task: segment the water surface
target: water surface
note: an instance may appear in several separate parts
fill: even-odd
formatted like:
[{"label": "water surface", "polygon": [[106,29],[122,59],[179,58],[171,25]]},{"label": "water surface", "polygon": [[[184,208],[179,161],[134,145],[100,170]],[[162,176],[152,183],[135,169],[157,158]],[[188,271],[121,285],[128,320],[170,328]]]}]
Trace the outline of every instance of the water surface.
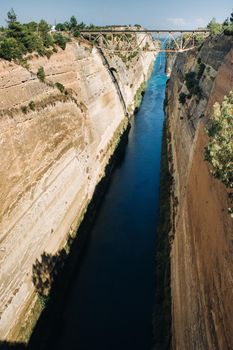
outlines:
[{"label": "water surface", "polygon": [[116,168],[111,178],[111,182],[100,208],[88,242],[88,246],[80,267],[73,276],[72,288],[66,299],[66,305],[61,329],[57,335],[54,349],[100,350],[150,350],[152,335],[152,319],[153,303],[155,292],[155,248],[156,226],[158,218],[160,161],[163,119],[163,104],[165,89],[166,77],[164,73],[165,55],[160,53],[156,60],[153,72],[139,112],[132,121],[132,127],[129,134],[129,140],[123,162]]}]

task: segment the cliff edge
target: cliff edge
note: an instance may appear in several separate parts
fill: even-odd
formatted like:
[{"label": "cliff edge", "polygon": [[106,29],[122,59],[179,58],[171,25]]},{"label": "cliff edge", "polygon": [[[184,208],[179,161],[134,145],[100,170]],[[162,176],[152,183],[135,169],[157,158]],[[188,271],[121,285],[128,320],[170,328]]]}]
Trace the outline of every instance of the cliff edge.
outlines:
[{"label": "cliff edge", "polygon": [[200,48],[178,55],[175,61],[167,87],[166,106],[166,129],[167,135],[166,148],[168,153],[169,167],[171,178],[171,192],[170,196],[171,210],[171,227],[169,231],[171,270],[171,283],[172,347],[176,349],[233,349],[233,264],[232,243],[233,221],[228,211],[229,203],[228,191],[223,184],[212,176],[210,164],[204,158],[204,150],[208,140],[205,128],[213,111],[214,102],[222,102],[223,98],[233,89],[233,41],[231,36],[220,35],[214,38],[209,37]]}]

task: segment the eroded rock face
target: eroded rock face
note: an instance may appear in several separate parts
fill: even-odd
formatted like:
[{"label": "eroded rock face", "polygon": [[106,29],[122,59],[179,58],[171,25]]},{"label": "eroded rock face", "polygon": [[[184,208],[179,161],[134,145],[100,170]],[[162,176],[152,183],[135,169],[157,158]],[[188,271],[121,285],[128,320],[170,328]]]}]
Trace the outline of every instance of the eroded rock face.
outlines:
[{"label": "eroded rock face", "polygon": [[[124,130],[128,121],[113,78],[105,64],[102,55],[87,43],[72,42],[68,44],[65,51],[60,50],[49,58],[43,57],[35,57],[30,60],[27,69],[13,63],[0,61],[0,145],[1,149],[0,170],[0,340],[16,341],[23,338],[21,329],[36,300],[35,289],[32,280],[32,266],[43,253],[54,255],[65,245],[68,235],[74,233],[82,214],[92,197],[95,187],[104,174],[105,168],[121,134]],[[116,77],[121,88],[127,110],[130,104],[134,108],[134,97],[138,88],[147,78],[154,60],[154,55],[146,52],[138,60],[128,66],[118,62],[118,58],[111,57],[111,63],[121,67]],[[39,67],[43,67],[46,75],[46,82],[39,81],[36,74]],[[53,85],[58,82],[64,86],[68,93],[62,93]]]},{"label": "eroded rock face", "polygon": [[[174,66],[168,86],[168,104],[166,110],[170,134],[171,160],[170,164],[174,179],[172,199],[173,207],[173,222],[171,250],[172,323],[173,341],[173,349],[233,349],[233,263],[232,244],[233,222],[227,210],[229,205],[227,191],[223,184],[214,178],[210,172],[210,166],[204,159],[204,148],[208,141],[204,128],[212,112],[213,105],[216,101],[221,102],[224,96],[233,89],[233,48],[232,37],[221,36],[217,39],[208,39],[200,51],[190,52],[183,56],[178,56]],[[186,73],[190,71],[197,71],[201,61],[205,65],[205,69],[200,80],[199,85],[202,90],[202,97],[199,101],[194,95],[182,106],[178,100],[180,92],[188,93],[184,82]]]}]

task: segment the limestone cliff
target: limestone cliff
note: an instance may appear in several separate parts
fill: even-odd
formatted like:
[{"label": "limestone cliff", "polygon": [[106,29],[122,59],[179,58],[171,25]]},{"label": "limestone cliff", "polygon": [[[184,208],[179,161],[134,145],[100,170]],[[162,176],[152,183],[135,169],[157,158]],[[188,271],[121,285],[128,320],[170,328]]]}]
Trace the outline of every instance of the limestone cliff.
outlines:
[{"label": "limestone cliff", "polygon": [[[232,245],[233,221],[228,212],[229,202],[225,186],[211,175],[211,167],[204,159],[204,149],[208,140],[204,129],[212,112],[213,105],[216,101],[220,102],[233,88],[233,38],[221,35],[216,38],[208,38],[201,48],[177,55],[167,87],[166,110],[166,126],[168,135],[167,146],[169,161],[169,167],[172,178],[171,198],[172,214],[172,227],[170,231],[171,261],[172,338],[172,345],[174,349],[233,349],[233,262]],[[186,75],[190,72],[197,72],[200,95],[196,93],[190,94],[185,83]],[[181,103],[178,98],[183,94],[189,97]]]},{"label": "limestone cliff", "polygon": [[[35,56],[31,57],[26,67],[2,60],[0,62],[0,145],[1,149],[0,170],[0,340],[18,341],[24,340],[23,327],[30,317],[37,298],[32,276],[32,266],[44,253],[54,255],[65,245],[69,235],[75,232],[85,210],[93,195],[96,185],[104,175],[105,168],[118,142],[128,123],[128,116],[133,112],[136,103],[135,96],[148,77],[154,60],[154,53],[143,52],[126,64],[118,57],[110,57],[106,53],[102,53],[85,41],[72,41],[64,51],[60,49],[49,58]],[[36,77],[40,66],[45,70],[45,80],[41,81]],[[109,69],[115,64],[115,75]]]}]

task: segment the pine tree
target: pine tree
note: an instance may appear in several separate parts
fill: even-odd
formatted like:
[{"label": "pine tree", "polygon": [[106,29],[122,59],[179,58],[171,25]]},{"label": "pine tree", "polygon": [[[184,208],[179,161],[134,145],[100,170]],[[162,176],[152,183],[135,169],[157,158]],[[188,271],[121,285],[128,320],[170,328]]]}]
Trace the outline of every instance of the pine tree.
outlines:
[{"label": "pine tree", "polygon": [[230,21],[233,25],[233,11],[231,14]]},{"label": "pine tree", "polygon": [[13,8],[11,8],[10,12],[9,10],[7,14],[7,18],[6,20],[8,24],[10,24],[17,21],[17,16]]}]

